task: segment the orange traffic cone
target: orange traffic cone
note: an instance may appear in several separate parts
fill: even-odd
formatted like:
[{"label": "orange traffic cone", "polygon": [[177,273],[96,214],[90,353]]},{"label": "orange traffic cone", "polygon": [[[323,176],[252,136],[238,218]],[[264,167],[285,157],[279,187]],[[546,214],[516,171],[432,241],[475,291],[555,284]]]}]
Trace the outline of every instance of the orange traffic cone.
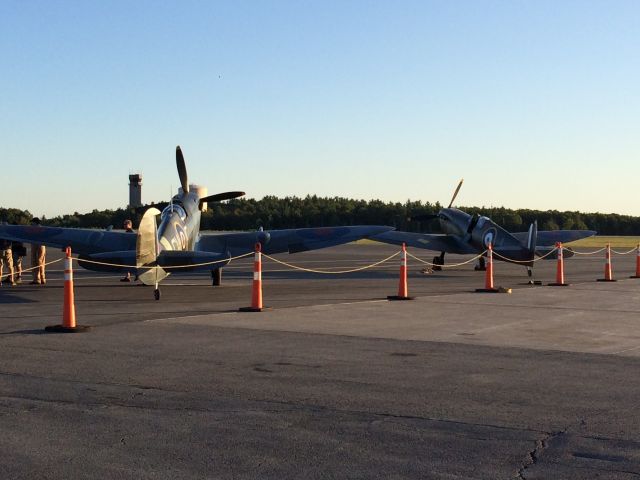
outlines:
[{"label": "orange traffic cone", "polygon": [[50,326],[45,327],[45,331],[63,333],[82,332],[88,330],[90,326],[80,326],[76,325],[73,282],[73,272],[71,252],[71,248],[67,246],[66,253],[64,275],[64,292],[63,315],[63,324]]},{"label": "orange traffic cone", "polygon": [[262,271],[261,260],[261,244],[256,242],[255,246],[254,267],[252,290],[252,299],[250,307],[243,307],[239,308],[239,311],[244,312],[260,312],[268,308],[263,306],[262,293],[262,279],[261,275]]},{"label": "orange traffic cone", "polygon": [[630,277],[631,278],[640,278],[640,245],[639,243],[637,247],[636,264],[636,271],[635,275]]},{"label": "orange traffic cone", "polygon": [[476,289],[476,292],[489,293],[497,293],[501,290],[494,287],[493,272],[493,249],[491,244],[488,245],[486,268],[485,275],[485,287],[481,289]]},{"label": "orange traffic cone", "polygon": [[549,283],[549,286],[568,286],[571,285],[564,282],[564,272],[563,251],[563,247],[561,242],[556,242],[557,254],[557,262],[556,281],[553,283]]},{"label": "orange traffic cone", "polygon": [[605,268],[604,270],[605,278],[601,279],[597,279],[597,281],[610,282],[614,282],[616,281],[613,277],[611,259],[611,250],[609,242],[606,247],[605,254]]},{"label": "orange traffic cone", "polygon": [[401,257],[400,274],[398,290],[398,295],[394,296],[388,296],[387,299],[390,300],[413,300],[416,298],[408,296],[407,268],[407,259],[406,244],[403,242],[402,247]]}]

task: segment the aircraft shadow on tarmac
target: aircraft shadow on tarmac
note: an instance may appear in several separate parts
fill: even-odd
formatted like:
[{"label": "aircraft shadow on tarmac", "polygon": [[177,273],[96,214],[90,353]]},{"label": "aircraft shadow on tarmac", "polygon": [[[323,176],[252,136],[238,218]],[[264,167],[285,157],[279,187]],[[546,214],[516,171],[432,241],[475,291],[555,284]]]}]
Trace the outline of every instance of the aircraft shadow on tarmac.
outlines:
[{"label": "aircraft shadow on tarmac", "polygon": [[0,336],[11,335],[40,335],[48,333],[43,328],[41,329],[29,329],[19,330],[8,332],[4,332],[0,333]]},{"label": "aircraft shadow on tarmac", "polygon": [[19,304],[32,303],[36,303],[36,300],[27,299],[17,295],[10,293],[5,293],[0,291],[0,304]]}]

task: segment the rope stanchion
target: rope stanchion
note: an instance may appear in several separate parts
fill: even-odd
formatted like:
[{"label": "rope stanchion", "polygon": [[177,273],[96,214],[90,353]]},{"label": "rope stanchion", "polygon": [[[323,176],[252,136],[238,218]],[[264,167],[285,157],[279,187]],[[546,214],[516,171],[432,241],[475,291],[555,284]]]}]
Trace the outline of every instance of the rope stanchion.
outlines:
[{"label": "rope stanchion", "polygon": [[640,278],[640,242],[637,246],[636,251],[636,270],[635,275],[629,277],[632,278],[636,278],[636,279]]},{"label": "rope stanchion", "polygon": [[80,326],[76,324],[74,296],[73,281],[73,267],[71,253],[71,247],[67,247],[66,251],[64,277],[64,291],[63,314],[63,320],[61,325],[46,326],[44,331],[56,333],[74,333],[87,331],[90,327],[88,326]]},{"label": "rope stanchion", "polygon": [[600,279],[597,279],[597,281],[604,282],[614,282],[616,281],[613,277],[611,258],[611,250],[610,245],[608,242],[605,248],[605,261],[604,274],[604,278]]},{"label": "rope stanchion", "polygon": [[255,243],[255,253],[254,268],[252,288],[252,299],[250,307],[243,307],[239,308],[239,312],[260,312],[267,309],[263,306],[262,291],[262,276],[261,243]]},{"label": "rope stanchion", "polygon": [[387,299],[391,301],[400,300],[413,300],[416,298],[408,296],[407,268],[407,256],[406,245],[404,242],[402,245],[401,254],[400,275],[399,279],[398,294],[394,296],[388,296]]},{"label": "rope stanchion", "polygon": [[553,283],[549,283],[549,286],[569,286],[569,284],[565,283],[564,278],[564,273],[563,250],[563,246],[561,242],[556,243],[557,254],[557,258],[556,281]]}]

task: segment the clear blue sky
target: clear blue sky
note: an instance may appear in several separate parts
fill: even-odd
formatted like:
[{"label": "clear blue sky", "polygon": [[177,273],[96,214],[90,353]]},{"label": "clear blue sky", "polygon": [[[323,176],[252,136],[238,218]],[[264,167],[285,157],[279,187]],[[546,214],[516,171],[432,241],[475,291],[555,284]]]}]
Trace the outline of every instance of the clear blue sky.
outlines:
[{"label": "clear blue sky", "polygon": [[143,201],[165,201],[178,183],[175,167],[175,145],[183,146],[191,181],[207,186],[210,192],[243,189],[251,197],[313,194],[399,201],[408,199],[447,203],[460,177],[466,178],[457,204],[609,212],[639,215],[640,165],[640,2],[636,1],[272,1],[56,1],[0,0],[0,129],[2,168],[0,206],[21,208],[46,216],[124,206],[128,198],[127,176],[130,171],[143,172]]}]

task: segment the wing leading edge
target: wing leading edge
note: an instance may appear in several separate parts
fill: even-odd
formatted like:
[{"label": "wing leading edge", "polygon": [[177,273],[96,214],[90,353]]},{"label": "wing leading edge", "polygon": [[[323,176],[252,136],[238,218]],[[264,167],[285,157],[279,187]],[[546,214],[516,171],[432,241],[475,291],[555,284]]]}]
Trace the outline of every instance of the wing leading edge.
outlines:
[{"label": "wing leading edge", "polygon": [[372,240],[391,244],[400,245],[404,243],[408,246],[426,249],[434,251],[459,254],[473,254],[478,252],[470,246],[464,243],[454,236],[443,234],[426,234],[397,231],[388,231],[372,237]]},{"label": "wing leading edge", "polygon": [[39,244],[59,248],[71,247],[73,253],[86,254],[131,250],[136,250],[136,233],[131,233],[92,229],[83,229],[41,226],[37,225],[0,225],[0,238],[27,243]]},{"label": "wing leading edge", "polygon": [[240,255],[252,250],[259,241],[262,245],[262,251],[267,254],[284,253],[294,253],[330,247],[370,237],[393,230],[393,227],[381,226],[350,226],[348,227],[334,227],[291,229],[249,232],[219,233],[202,235],[196,246],[196,250],[208,252],[229,252],[231,256]]}]

